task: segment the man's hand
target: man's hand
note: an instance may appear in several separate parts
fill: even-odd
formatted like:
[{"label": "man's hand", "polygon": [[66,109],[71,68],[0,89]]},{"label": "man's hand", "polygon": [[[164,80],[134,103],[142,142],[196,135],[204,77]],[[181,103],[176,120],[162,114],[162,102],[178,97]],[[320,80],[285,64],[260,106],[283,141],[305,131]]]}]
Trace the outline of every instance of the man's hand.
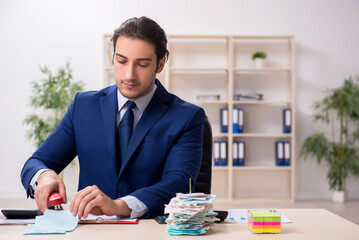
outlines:
[{"label": "man's hand", "polygon": [[69,209],[75,217],[77,213],[80,220],[82,216],[86,219],[89,213],[96,215],[113,215],[130,216],[131,210],[123,200],[119,199],[114,200],[110,198],[101,191],[97,186],[93,185],[85,188],[75,194],[75,195],[71,202]]},{"label": "man's hand", "polygon": [[63,199],[64,203],[67,203],[66,190],[64,183],[58,176],[55,172],[51,170],[48,170],[40,174],[39,178],[37,180],[37,187],[35,191],[34,196],[38,207],[43,213],[48,207],[48,199],[51,193],[56,192],[60,194]]}]

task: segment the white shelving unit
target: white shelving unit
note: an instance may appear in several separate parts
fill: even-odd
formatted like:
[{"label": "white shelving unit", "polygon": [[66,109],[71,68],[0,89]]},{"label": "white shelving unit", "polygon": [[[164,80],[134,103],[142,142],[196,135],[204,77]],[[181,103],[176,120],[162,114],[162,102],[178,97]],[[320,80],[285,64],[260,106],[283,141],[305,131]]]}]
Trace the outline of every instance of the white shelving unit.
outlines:
[{"label": "white shelving unit", "polygon": [[[295,44],[293,36],[193,36],[171,35],[167,37],[170,54],[169,60],[163,72],[158,77],[167,89],[181,98],[204,108],[212,126],[214,140],[227,141],[228,147],[227,153],[228,159],[228,166],[213,166],[212,179],[212,191],[218,198],[223,200],[276,199],[294,200],[295,178],[295,88]],[[290,166],[275,166],[275,141],[291,141],[291,157]],[[104,86],[114,84],[113,72],[109,58],[112,54],[111,35],[104,35]],[[237,140],[246,142],[246,149],[245,166],[233,166],[232,155],[232,143]],[[244,108],[245,114],[245,122],[244,133],[238,134],[232,134],[232,107]],[[292,132],[288,134],[282,132],[282,112],[283,108],[292,108]],[[233,100],[234,95],[247,92],[263,93],[263,101],[241,101]],[[267,52],[266,67],[261,69],[255,68],[251,55],[258,50]],[[220,133],[220,108],[228,107],[228,133]],[[202,101],[196,100],[198,95],[220,95],[220,100]]]},{"label": "white shelving unit", "polygon": [[111,40],[112,38],[112,34],[104,34],[103,39],[103,85],[104,87],[109,86],[115,84],[115,79],[113,69],[112,59],[113,51],[113,44]]},{"label": "white shelving unit", "polygon": [[[212,190],[218,197],[226,200],[259,199],[294,199],[295,145],[295,137],[294,66],[294,36],[182,36],[169,36],[170,59],[165,69],[165,84],[168,90],[188,101],[203,107],[212,125],[214,140],[228,141],[228,166],[213,166],[213,175]],[[280,167],[275,165],[275,143],[279,140],[291,141],[291,166]],[[233,167],[232,156],[232,145],[235,140],[246,141],[246,164],[242,167]],[[232,107],[245,108],[245,131],[241,134],[232,134]],[[292,108],[292,134],[286,134],[282,132],[282,109],[288,107]],[[264,97],[263,101],[237,101],[232,99],[236,93],[247,92],[263,93]],[[251,56],[256,51],[265,51],[267,55],[267,67],[261,69],[255,68]],[[228,133],[220,133],[220,116],[219,112],[222,107],[227,107],[229,111],[229,128]],[[209,94],[220,95],[220,99],[216,101],[198,101],[196,96]]]}]

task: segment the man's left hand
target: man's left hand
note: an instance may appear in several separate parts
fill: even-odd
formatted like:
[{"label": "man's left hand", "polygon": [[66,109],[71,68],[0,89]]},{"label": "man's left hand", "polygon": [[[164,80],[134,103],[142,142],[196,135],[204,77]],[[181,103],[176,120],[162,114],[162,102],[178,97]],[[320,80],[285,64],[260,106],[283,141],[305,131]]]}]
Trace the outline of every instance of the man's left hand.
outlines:
[{"label": "man's left hand", "polygon": [[109,215],[109,216],[113,215],[130,216],[131,210],[123,200],[119,199],[114,200],[110,198],[105,194],[95,185],[89,186],[76,193],[74,197],[71,202],[69,209],[75,217],[77,213],[80,220],[82,217],[87,218],[89,213],[96,215]]}]

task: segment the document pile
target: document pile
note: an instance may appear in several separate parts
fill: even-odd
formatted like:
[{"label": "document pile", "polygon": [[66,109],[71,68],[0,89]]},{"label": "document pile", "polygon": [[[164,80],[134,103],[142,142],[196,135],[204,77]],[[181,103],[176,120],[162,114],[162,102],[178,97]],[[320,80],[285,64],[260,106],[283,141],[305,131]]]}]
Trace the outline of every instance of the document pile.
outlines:
[{"label": "document pile", "polygon": [[210,225],[220,219],[216,218],[217,214],[211,210],[214,208],[212,203],[216,196],[211,194],[195,193],[187,194],[177,193],[176,197],[172,198],[169,204],[165,208],[165,213],[168,213],[169,215],[166,221],[167,225],[167,232],[171,235],[198,235],[205,234],[208,230]]}]

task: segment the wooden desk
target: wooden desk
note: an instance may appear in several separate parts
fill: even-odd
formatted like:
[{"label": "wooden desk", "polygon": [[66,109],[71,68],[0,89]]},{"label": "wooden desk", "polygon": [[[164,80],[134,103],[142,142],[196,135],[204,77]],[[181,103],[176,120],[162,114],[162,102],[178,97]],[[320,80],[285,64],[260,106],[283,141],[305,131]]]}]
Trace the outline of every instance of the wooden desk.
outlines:
[{"label": "wooden desk", "polygon": [[283,240],[287,239],[294,240],[322,240],[346,240],[359,240],[359,226],[332,213],[323,209],[279,209],[279,211],[289,218],[293,223],[282,224],[282,233],[278,234],[253,234],[248,231],[247,224],[224,223],[216,224],[203,236],[171,236],[166,233],[166,225],[157,224],[153,219],[145,220],[140,220],[139,224],[129,225],[120,224],[120,225],[103,224],[97,225],[80,225],[72,232],[67,233],[63,235],[23,235],[25,226],[0,226],[0,239],[8,240],[29,239],[77,239],[81,240],[102,239],[121,239],[125,240],[132,239],[151,239],[155,240],[168,239],[241,239],[278,239]]}]

